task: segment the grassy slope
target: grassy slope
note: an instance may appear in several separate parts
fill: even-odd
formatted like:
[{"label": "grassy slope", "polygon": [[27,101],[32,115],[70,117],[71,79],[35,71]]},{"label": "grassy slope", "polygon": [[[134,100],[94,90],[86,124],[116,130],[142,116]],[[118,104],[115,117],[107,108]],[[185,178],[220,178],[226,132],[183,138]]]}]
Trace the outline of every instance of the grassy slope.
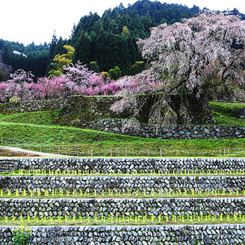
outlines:
[{"label": "grassy slope", "polygon": [[210,102],[210,105],[212,109],[212,111],[216,120],[216,124],[219,125],[238,126],[245,126],[245,119],[241,119],[239,116],[239,111],[243,108],[245,108],[245,103],[232,103],[214,102]]},{"label": "grassy slope", "polygon": [[23,113],[6,115],[1,115],[0,113],[0,121],[10,122],[15,123],[37,124],[44,125],[53,125],[53,122],[54,120],[57,116],[59,112],[59,110],[55,110],[51,111],[40,111],[27,113]]},{"label": "grassy slope", "polygon": [[[245,103],[232,103],[214,102],[210,102],[210,105],[215,118],[217,122],[216,125],[239,126],[245,126],[245,119],[240,119],[239,114],[240,109],[245,107]],[[28,113],[24,113],[5,115],[1,115],[0,113],[0,121],[20,123],[46,125],[53,125],[53,121],[57,116],[60,110],[56,110],[52,111],[41,111]]]},{"label": "grassy slope", "polygon": [[48,125],[41,125],[18,123],[4,122],[0,122],[0,137],[12,138],[20,140],[28,141],[32,142],[48,144],[79,144],[83,143],[90,144],[94,142],[109,141],[116,141],[114,142],[121,141],[125,141],[130,142],[140,138],[121,135],[112,134],[103,132],[96,131],[71,127],[56,126]]},{"label": "grassy slope", "polygon": [[[113,148],[141,150],[158,151],[161,149],[171,151],[201,152],[217,150],[217,152],[225,148],[236,148],[245,151],[245,139],[232,139],[220,140],[216,139],[212,140],[171,140],[149,139],[108,133],[69,127],[53,126],[53,121],[59,112],[59,110],[54,111],[47,111],[27,113],[13,114],[6,116],[0,115],[0,137],[11,138],[26,141],[40,143],[50,145],[64,145],[78,149],[78,145],[80,146],[80,150],[87,151],[92,148],[96,151],[102,148],[108,149]],[[217,121],[218,125],[245,126],[245,119],[241,119],[237,116],[240,109],[245,106],[245,103],[230,103],[210,102]]]},{"label": "grassy slope", "polygon": [[171,140],[149,139],[141,139],[143,138],[113,134],[90,130],[78,129],[78,128],[54,126],[28,124],[12,123],[0,122],[0,137],[13,138],[21,140],[25,140],[31,142],[38,142],[49,145],[64,145],[82,152],[89,151],[92,147],[95,151],[103,148],[108,149],[120,148],[125,152],[125,148],[130,149],[147,151],[148,150],[152,152],[157,151],[161,149],[171,151],[183,151],[195,153],[210,151],[215,151],[219,153],[220,149],[235,148],[245,151],[245,139],[232,139],[220,140],[216,139],[212,140]]}]

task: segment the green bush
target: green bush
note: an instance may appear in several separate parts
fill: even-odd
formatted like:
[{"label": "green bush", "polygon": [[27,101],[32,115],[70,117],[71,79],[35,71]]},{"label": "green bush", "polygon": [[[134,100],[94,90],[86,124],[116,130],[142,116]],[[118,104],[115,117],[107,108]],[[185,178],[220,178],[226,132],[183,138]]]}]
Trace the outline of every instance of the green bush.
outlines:
[{"label": "green bush", "polygon": [[114,69],[110,69],[109,71],[109,75],[112,79],[116,80],[120,78],[122,74],[120,68],[117,66],[115,66]]},{"label": "green bush", "polygon": [[16,245],[25,245],[29,243],[30,242],[31,234],[32,230],[31,229],[27,227],[27,228],[22,225],[21,226],[16,228],[12,231],[13,235],[13,244]]},{"label": "green bush", "polygon": [[95,71],[93,72],[99,73],[100,72],[100,68],[97,63],[96,61],[91,61],[93,62],[90,62],[89,66],[90,70]]},{"label": "green bush", "polygon": [[129,71],[130,75],[135,75],[141,72],[144,68],[144,62],[142,61],[136,61],[135,64],[134,64],[131,66]]},{"label": "green bush", "polygon": [[107,72],[102,72],[100,73],[104,75],[104,78],[108,78],[109,77],[109,73]]},{"label": "green bush", "polygon": [[7,79],[7,75],[5,71],[0,71],[0,82],[8,80]]},{"label": "green bush", "polygon": [[18,97],[13,97],[9,99],[9,102],[15,102],[20,101],[20,98]]}]

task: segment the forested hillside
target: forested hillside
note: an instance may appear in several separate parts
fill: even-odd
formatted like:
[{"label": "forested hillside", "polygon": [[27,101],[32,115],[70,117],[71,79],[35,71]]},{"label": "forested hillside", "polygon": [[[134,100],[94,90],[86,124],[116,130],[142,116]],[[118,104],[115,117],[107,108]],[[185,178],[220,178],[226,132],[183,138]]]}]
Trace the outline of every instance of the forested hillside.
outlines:
[{"label": "forested hillside", "polygon": [[[91,13],[87,16],[83,16],[71,32],[70,39],[63,40],[62,38],[58,38],[54,35],[51,43],[42,45],[36,45],[33,43],[27,46],[19,43],[5,41],[0,39],[0,48],[3,53],[3,62],[12,66],[13,70],[22,69],[30,71],[37,77],[45,76],[51,68],[51,63],[56,54],[62,54],[66,52],[63,45],[70,45],[74,47],[76,51],[73,59],[73,63],[79,60],[97,72],[108,71],[116,66],[120,67],[121,75],[132,75],[140,72],[143,67],[143,62],[138,62],[143,60],[136,44],[139,38],[143,39],[149,37],[151,27],[164,23],[171,24],[184,18],[189,18],[198,15],[201,10],[196,5],[191,8],[176,4],[161,3],[157,1],[141,0],[133,4],[125,7],[121,4],[116,8],[106,10],[101,17],[96,13]],[[244,15],[240,14],[238,10],[234,9],[232,14],[241,15],[244,20]],[[13,53],[17,51],[20,53]]]},{"label": "forested hillside", "polygon": [[70,44],[76,48],[75,61],[80,60],[88,65],[92,61],[96,61],[99,67],[100,71],[107,71],[115,66],[119,66],[123,73],[130,74],[137,72],[131,66],[135,64],[136,61],[143,60],[137,48],[136,41],[140,38],[145,38],[149,36],[150,28],[164,22],[170,24],[179,21],[183,18],[189,18],[199,13],[200,9],[195,6],[192,9],[182,5],[161,3],[156,1],[152,2],[148,0],[142,0],[125,8],[122,4],[113,9],[106,10],[101,18],[97,13],[82,17],[80,21],[73,31]]},{"label": "forested hillside", "polygon": [[21,68],[27,71],[32,71],[33,74],[37,77],[43,76],[46,74],[47,70],[48,61],[49,55],[49,45],[46,43],[42,45],[36,45],[32,43],[26,46],[20,43],[16,42],[11,42],[0,39],[0,49],[3,53],[2,57],[3,61],[6,65],[11,65],[14,71]]}]

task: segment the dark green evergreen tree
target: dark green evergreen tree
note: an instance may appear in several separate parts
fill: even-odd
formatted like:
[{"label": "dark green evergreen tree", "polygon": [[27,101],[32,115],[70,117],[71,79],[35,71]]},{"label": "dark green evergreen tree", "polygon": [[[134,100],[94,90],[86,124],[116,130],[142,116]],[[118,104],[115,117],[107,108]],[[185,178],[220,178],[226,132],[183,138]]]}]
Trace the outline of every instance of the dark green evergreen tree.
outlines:
[{"label": "dark green evergreen tree", "polygon": [[[76,50],[73,62],[79,60],[88,65],[93,61],[96,61],[101,71],[108,71],[119,65],[123,75],[132,73],[131,67],[138,61],[142,61],[142,57],[139,53],[136,43],[139,38],[145,38],[149,37],[149,29],[162,23],[172,24],[177,21],[180,22],[184,18],[189,18],[198,15],[201,10],[195,5],[191,8],[182,5],[162,3],[158,1],[140,0],[125,8],[122,3],[113,9],[107,9],[101,17],[96,12],[82,17],[77,25],[73,27],[71,38],[68,40],[59,39],[54,35],[50,44],[40,45],[31,44],[27,46],[19,43],[0,41],[0,48],[4,51],[3,56],[5,63],[11,65],[16,68],[25,68],[29,70],[33,69],[33,73],[39,75],[43,74],[43,70],[41,66],[46,65],[46,72],[51,69],[49,65],[57,54],[63,54],[65,51],[63,47],[65,44],[73,46]],[[27,55],[28,59],[21,56],[13,55],[13,50],[16,50]],[[231,13],[235,15],[240,15],[242,19],[245,19],[245,15],[240,13],[236,8]],[[125,36],[126,32],[122,29],[126,26],[130,34]],[[48,58],[46,52],[49,51]],[[38,72],[38,63],[40,68]]]},{"label": "dark green evergreen tree", "polygon": [[122,74],[120,68],[117,66],[113,67],[115,68],[109,70],[109,75],[112,79],[116,80],[122,76]]},{"label": "dark green evergreen tree", "polygon": [[96,61],[92,61],[91,63],[90,61],[89,68],[89,69],[97,73],[101,72],[100,71],[100,68],[97,63]]},{"label": "dark green evergreen tree", "polygon": [[91,41],[87,33],[84,33],[82,32],[78,41],[75,49],[75,53],[73,61],[74,62],[78,61],[78,60],[85,64],[89,64],[91,60]]}]

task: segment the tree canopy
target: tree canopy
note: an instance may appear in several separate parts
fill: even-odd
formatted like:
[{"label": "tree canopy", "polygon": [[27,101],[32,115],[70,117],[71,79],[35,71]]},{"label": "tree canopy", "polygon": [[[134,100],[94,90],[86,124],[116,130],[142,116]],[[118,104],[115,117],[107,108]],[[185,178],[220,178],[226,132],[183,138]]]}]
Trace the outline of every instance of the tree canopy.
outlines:
[{"label": "tree canopy", "polygon": [[[152,64],[151,68],[144,73],[152,80],[160,80],[165,82],[164,89],[170,92],[189,92],[199,97],[207,93],[207,89],[210,96],[215,96],[215,93],[223,92],[224,97],[229,95],[224,93],[229,87],[238,88],[244,84],[244,74],[245,55],[244,51],[245,39],[245,21],[242,21],[237,17],[233,15],[218,14],[210,12],[202,14],[197,17],[188,19],[181,23],[176,23],[169,26],[164,24],[152,29],[151,35],[148,39],[139,41],[138,44],[143,56],[148,62]],[[215,90],[219,85],[223,91]],[[212,86],[213,91],[209,90]]]},{"label": "tree canopy", "polygon": [[[152,124],[163,124],[176,123],[180,115],[182,122],[187,123],[194,122],[193,117],[188,108],[190,101],[201,101],[204,105],[210,97],[220,99],[238,100],[245,101],[244,83],[245,75],[244,67],[245,65],[245,53],[244,49],[245,41],[245,21],[233,15],[219,14],[212,12],[208,12],[196,17],[190,18],[181,23],[175,23],[171,25],[162,24],[157,27],[152,28],[150,38],[143,40],[139,40],[138,44],[143,56],[149,64],[150,68],[135,76],[137,77],[161,82],[161,86],[152,86],[150,94],[158,93],[159,95],[152,103],[148,120]],[[130,108],[133,113],[133,117],[137,117],[141,110],[143,101],[138,99],[137,95],[123,98],[124,99],[113,106],[114,111],[122,111]],[[149,85],[142,83],[140,93],[149,92]],[[174,106],[173,94],[179,94],[179,106]],[[188,94],[188,99],[183,103],[183,94]],[[203,120],[210,118],[211,117],[203,115]],[[136,89],[130,94],[138,94]]]},{"label": "tree canopy", "polygon": [[67,53],[60,55],[62,54],[58,54],[54,57],[53,61],[55,62],[51,63],[53,69],[50,70],[49,73],[51,77],[54,76],[58,76],[62,75],[64,71],[63,68],[65,66],[71,65],[73,57],[75,52],[75,50],[72,46],[68,45],[64,45],[64,47],[67,51]]},{"label": "tree canopy", "polygon": [[81,18],[77,26],[75,26],[72,35],[70,42],[75,47],[76,51],[74,62],[79,60],[88,65],[91,61],[96,61],[101,71],[108,71],[116,66],[118,66],[122,72],[122,75],[131,74],[132,66],[138,61],[142,61],[143,60],[137,47],[136,43],[139,37],[144,38],[149,37],[150,32],[150,28],[164,22],[171,23],[179,21],[183,18],[188,18],[197,15],[200,9],[195,6],[192,8],[176,4],[163,4],[156,1],[154,2],[147,0],[138,1],[134,4],[130,5],[126,8],[121,4],[116,8],[106,10],[101,17],[96,13],[91,13],[88,15]]},{"label": "tree canopy", "polygon": [[[48,63],[49,53],[49,45],[46,43],[42,45],[36,45],[32,43],[26,46],[22,44],[14,42],[5,41],[0,39],[0,50],[2,50],[3,56],[3,62],[8,65],[11,65],[14,71],[19,69],[23,69],[27,71],[32,71],[33,74],[38,77],[45,76]],[[16,51],[18,52],[13,52]],[[17,54],[20,53],[22,54]]]},{"label": "tree canopy", "polygon": [[[36,77],[46,76],[52,68],[50,65],[57,54],[61,55],[65,53],[64,45],[70,45],[76,49],[73,59],[73,64],[79,60],[84,64],[88,65],[92,62],[96,62],[100,72],[105,71],[107,72],[117,66],[119,67],[123,75],[133,75],[134,63],[144,61],[136,45],[139,38],[144,39],[150,37],[150,29],[155,26],[165,23],[170,25],[176,22],[181,22],[183,18],[190,18],[198,15],[202,11],[195,5],[191,8],[182,5],[162,3],[157,1],[141,0],[125,7],[121,4],[115,8],[106,10],[101,17],[96,12],[82,17],[77,25],[74,25],[70,39],[57,38],[55,34],[50,44],[36,45],[32,43],[26,46],[20,43],[4,41],[0,39],[0,48],[3,52],[3,62],[12,66],[13,70],[22,69],[32,72]],[[240,13],[236,8],[229,13],[240,16],[245,20],[245,15]],[[14,54],[15,50],[27,56]]]}]

